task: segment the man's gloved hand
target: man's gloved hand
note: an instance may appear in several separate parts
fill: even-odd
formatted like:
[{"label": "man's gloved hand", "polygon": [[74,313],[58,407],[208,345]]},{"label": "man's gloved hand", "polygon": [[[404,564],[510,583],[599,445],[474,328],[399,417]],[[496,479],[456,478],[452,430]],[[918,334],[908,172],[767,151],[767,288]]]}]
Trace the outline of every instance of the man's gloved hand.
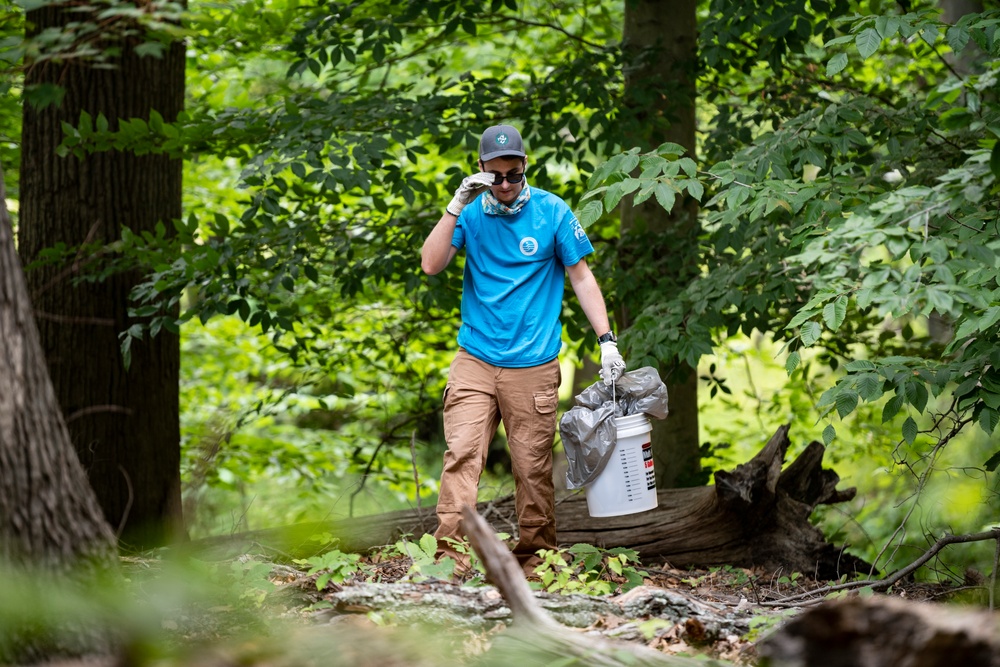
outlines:
[{"label": "man's gloved hand", "polygon": [[466,205],[472,202],[476,197],[490,186],[494,184],[494,175],[486,173],[480,172],[464,178],[461,184],[455,192],[451,201],[446,208],[447,212],[453,215],[458,216]]},{"label": "man's gloved hand", "polygon": [[600,344],[601,354],[601,369],[600,373],[605,385],[611,385],[619,379],[626,369],[626,365],[615,341],[608,341]]}]

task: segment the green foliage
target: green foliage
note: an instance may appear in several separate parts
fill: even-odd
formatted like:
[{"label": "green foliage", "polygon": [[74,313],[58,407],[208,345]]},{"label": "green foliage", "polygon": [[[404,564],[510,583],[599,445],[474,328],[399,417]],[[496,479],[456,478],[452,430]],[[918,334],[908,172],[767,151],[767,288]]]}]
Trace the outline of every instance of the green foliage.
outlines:
[{"label": "green foliage", "polygon": [[[127,49],[142,57],[161,58],[171,44],[185,38],[186,32],[181,26],[184,4],[167,0],[158,0],[138,6],[125,0],[95,0],[91,2],[73,3],[72,10],[65,13],[61,26],[30,31],[22,38],[7,37],[0,44],[0,62],[7,66],[56,67],[65,72],[68,67],[115,68],[117,61]],[[61,86],[52,83],[29,84],[23,88],[24,101],[39,109],[52,105],[60,105],[65,91]],[[14,4],[6,1],[5,15],[15,4],[18,10],[30,12],[51,7],[65,7],[63,0],[15,0]],[[97,127],[103,131],[108,129],[107,118],[97,121]],[[18,21],[21,11],[10,13]],[[0,24],[5,33],[8,26]]]},{"label": "green foliage", "polygon": [[331,581],[336,584],[341,584],[360,570],[358,563],[360,559],[360,554],[346,554],[337,549],[332,549],[319,556],[311,557],[307,559],[297,559],[293,562],[302,565],[310,565],[307,575],[320,574],[316,581],[317,590],[321,591],[325,589],[327,584]]},{"label": "green foliage", "polygon": [[[14,167],[18,164],[21,127],[21,100],[22,86],[17,77],[8,74],[19,58],[18,48],[24,28],[22,12],[16,11],[9,0],[0,0],[0,168],[3,172],[7,196],[12,199],[19,199],[19,170]],[[11,212],[16,222],[16,210]]]},{"label": "green foliage", "polygon": [[541,588],[550,593],[581,593],[591,595],[603,595],[627,591],[642,584],[645,573],[637,568],[639,562],[637,551],[621,548],[603,550],[588,544],[576,544],[566,549],[539,551],[543,562],[534,569],[539,578]]},{"label": "green foliage", "polygon": [[[950,391],[954,401],[933,420],[938,425],[946,417],[959,426],[974,422],[990,435],[998,424],[1000,300],[996,273],[1000,244],[995,236],[997,183],[989,162],[997,139],[986,131],[1000,123],[994,84],[1000,69],[987,60],[980,73],[958,79],[939,61],[924,74],[933,83],[926,95],[907,98],[874,85],[869,91],[844,94],[826,91],[770,129],[761,126],[750,144],[725,159],[696,169],[673,144],[654,151],[622,153],[596,169],[585,199],[602,195],[605,208],[616,205],[622,191],[650,194],[663,188],[665,169],[632,171],[659,158],[683,178],[658,202],[668,210],[682,189],[699,201],[704,189],[703,275],[679,292],[647,302],[625,338],[636,364],[676,358],[693,366],[726,335],[759,331],[781,335],[788,353],[786,369],[795,374],[807,349],[822,349],[834,371],[843,364],[846,374],[815,403],[821,418],[834,411],[842,420],[863,403],[884,402],[883,423],[904,411],[901,433],[904,442],[913,443],[922,431],[917,420],[929,412],[929,399]],[[965,16],[957,26],[945,26],[929,10],[901,16],[860,16],[849,22],[850,34],[827,41],[827,50],[849,42],[864,60],[890,40],[883,68],[890,72],[903,66],[898,58],[946,39],[953,48],[972,42],[996,57],[1000,50],[991,37],[996,13]],[[954,327],[954,337],[945,345],[913,334],[913,322],[940,316]],[[832,425],[823,436],[828,443],[835,435]]]},{"label": "green foliage", "polygon": [[[633,314],[634,325],[620,337],[631,365],[690,364],[763,334],[781,346],[782,394],[753,391],[753,411],[726,418],[755,428],[791,420],[803,434],[818,425],[835,458],[866,457],[875,465],[934,468],[938,450],[970,425],[994,437],[1000,416],[997,178],[1000,173],[997,11],[966,15],[950,26],[925,6],[906,13],[893,4],[832,2],[704,3],[699,17],[699,147],[688,155],[677,145],[622,147],[621,3],[599,3],[582,11],[560,2],[450,1],[303,5],[295,0],[254,0],[228,5],[151,4],[142,12],[110,0],[83,7],[107,13],[110,51],[56,32],[25,41],[20,10],[0,18],[1,105],[0,161],[17,162],[22,97],[56,105],[58,89],[22,91],[21,58],[109,64],[118,40],[138,32],[149,53],[183,33],[188,51],[188,109],[172,124],[153,112],[146,119],[82,115],[63,126],[63,160],[95,151],[127,150],[186,158],[185,216],[148,235],[123,230],[121,240],[101,248],[53,248],[48,261],[87,256],[91,281],[115,271],[140,270],[146,278],[131,296],[136,325],[121,334],[126,359],[134,341],[166,329],[184,334],[185,500],[210,506],[214,490],[240,494],[243,511],[265,482],[287,506],[272,512],[275,520],[329,511],[329,500],[379,478],[398,507],[437,490],[412,472],[440,455],[425,446],[440,441],[436,414],[457,326],[460,265],[430,279],[420,273],[417,251],[451,190],[471,168],[479,129],[495,121],[518,122],[530,149],[529,180],[566,196],[594,238],[606,294]],[[697,278],[683,285],[666,284],[679,249],[638,224],[621,240],[614,215],[623,202],[700,203]],[[713,466],[744,450],[749,434],[707,425]],[[705,387],[717,406],[736,407],[742,398],[731,380],[708,364]],[[995,472],[1000,453],[978,439],[961,451],[978,458],[949,465]],[[585,340],[586,317],[571,303],[564,318],[569,345]],[[932,322],[944,322],[952,336],[931,336]],[[881,493],[906,493],[880,478]],[[902,518],[881,502],[885,522]],[[616,258],[618,241],[636,256]],[[79,20],[85,38],[95,26]]]},{"label": "green foliage", "polygon": [[[431,499],[437,488],[434,476],[425,472],[415,479],[413,457],[424,472],[440,462],[439,450],[423,446],[410,452],[411,438],[428,428],[417,415],[433,419],[436,397],[429,390],[415,394],[400,390],[400,378],[407,371],[391,366],[392,358],[362,363],[372,352],[358,347],[362,356],[328,373],[301,367],[234,318],[218,318],[203,326],[194,324],[184,327],[181,399],[186,408],[182,415],[185,514],[191,530],[198,534],[234,530],[233,516],[239,517],[238,528],[247,528],[323,519],[332,513],[345,516],[410,507],[417,493]],[[385,319],[373,310],[371,323],[356,319],[354,333],[374,337]],[[429,354],[415,355],[412,367],[437,382]],[[415,398],[426,405],[422,409],[409,402]]]},{"label": "green foliage", "polygon": [[[249,484],[266,472],[288,480],[302,473],[307,488],[331,492],[330,477],[382,480],[397,496],[414,497],[411,444],[423,445],[437,436],[436,413],[457,326],[460,267],[430,279],[421,274],[416,250],[440,213],[441,201],[470,169],[479,130],[500,119],[519,123],[532,152],[531,183],[575,198],[583,189],[575,169],[592,169],[593,157],[617,132],[612,113],[621,80],[615,47],[621,8],[596,7],[584,16],[571,8],[543,5],[535,25],[526,25],[514,3],[411,2],[390,7],[378,1],[339,6],[335,20],[326,7],[281,0],[257,0],[233,5],[192,4],[182,21],[189,61],[186,110],[171,124],[154,112],[144,119],[87,114],[63,125],[62,159],[108,150],[169,155],[186,159],[185,218],[164,223],[162,233],[138,235],[123,229],[121,240],[103,248],[60,248],[48,261],[66,261],[80,253],[93,257],[94,280],[118,271],[138,270],[147,278],[133,291],[130,312],[137,322],[120,334],[126,363],[136,341],[164,330],[194,332],[219,316],[237,318],[263,336],[253,341],[285,355],[298,370],[246,385],[264,394],[245,406],[240,386],[233,401],[214,395],[214,415],[185,400],[207,420],[188,420],[186,466],[196,495],[207,485],[253,493]],[[108,16],[122,30],[136,30],[153,41],[181,33],[155,31],[177,19],[175,5],[150,4],[135,22],[126,21],[127,5],[111,3]],[[42,40],[12,41],[22,54],[43,53],[80,63],[105,64],[113,52],[67,52],[55,33]],[[306,420],[289,402],[313,395],[310,414],[339,426],[296,435],[290,429]],[[466,34],[488,27],[492,38],[456,48]],[[267,386],[275,382],[297,386],[286,393]],[[221,445],[206,464],[196,460]],[[278,455],[267,455],[268,444],[277,444]]]},{"label": "green foliage", "polygon": [[[456,561],[450,557],[443,557],[440,561],[436,560],[437,540],[432,534],[426,534],[416,543],[404,539],[395,545],[399,551],[412,559],[412,563],[409,569],[409,575],[417,581],[422,581],[428,578],[435,578],[443,580],[450,580],[455,573]],[[472,550],[466,545],[456,541],[452,544],[460,553],[473,554]]]},{"label": "green foliage", "polygon": [[744,637],[747,641],[754,642],[758,642],[773,632],[782,624],[787,620],[798,614],[800,610],[793,608],[781,610],[775,613],[754,615],[748,620],[749,631]]}]

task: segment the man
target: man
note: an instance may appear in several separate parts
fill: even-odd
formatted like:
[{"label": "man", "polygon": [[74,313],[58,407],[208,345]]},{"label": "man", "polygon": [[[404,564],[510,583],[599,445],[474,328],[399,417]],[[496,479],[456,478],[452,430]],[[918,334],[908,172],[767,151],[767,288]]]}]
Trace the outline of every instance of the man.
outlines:
[{"label": "man", "polygon": [[448,538],[459,539],[464,535],[459,515],[464,504],[474,507],[489,445],[501,420],[505,426],[515,482],[515,499],[520,538],[513,551],[527,575],[541,562],[537,550],[557,548],[552,467],[560,375],[561,323],[565,274],[601,344],[602,376],[607,384],[617,380],[626,367],[612,333],[602,293],[585,259],[594,249],[568,205],[556,195],[528,185],[525,179],[527,160],[520,132],[508,124],[488,127],[481,137],[478,164],[481,172],[465,178],[421,249],[422,270],[431,276],[444,270],[461,248],[466,251],[461,312],[463,321],[458,335],[459,349],[451,366],[444,397],[444,428],[447,443],[437,508],[438,557],[451,556],[465,569],[469,561],[456,552]]}]

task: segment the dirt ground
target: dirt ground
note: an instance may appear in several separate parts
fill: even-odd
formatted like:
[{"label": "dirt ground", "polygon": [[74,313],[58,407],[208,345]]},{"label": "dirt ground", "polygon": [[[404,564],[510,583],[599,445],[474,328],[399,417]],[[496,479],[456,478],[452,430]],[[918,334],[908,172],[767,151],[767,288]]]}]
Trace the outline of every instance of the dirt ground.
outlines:
[{"label": "dirt ground", "polygon": [[[462,581],[414,577],[409,557],[362,561],[361,573],[317,589],[317,574],[307,575],[302,566],[277,565],[256,559],[214,565],[214,572],[264,572],[252,585],[237,577],[226,584],[234,594],[225,600],[170,588],[163,563],[154,560],[129,563],[129,574],[145,608],[154,605],[155,627],[134,625],[121,654],[48,663],[62,667],[169,667],[176,666],[227,667],[258,665],[272,667],[401,666],[492,665],[488,657],[515,620],[496,588],[473,575]],[[630,591],[598,596],[542,592],[540,583],[531,584],[543,609],[562,625],[582,635],[647,646],[664,655],[715,660],[715,664],[756,665],[758,641],[804,610],[829,598],[874,595],[866,590],[827,592],[830,582],[813,581],[798,575],[726,567],[687,571],[662,564],[642,566],[644,582]],[[983,587],[973,580],[967,587],[906,583],[883,594],[903,599],[938,603],[982,594]],[[155,583],[166,579],[166,591]]]}]

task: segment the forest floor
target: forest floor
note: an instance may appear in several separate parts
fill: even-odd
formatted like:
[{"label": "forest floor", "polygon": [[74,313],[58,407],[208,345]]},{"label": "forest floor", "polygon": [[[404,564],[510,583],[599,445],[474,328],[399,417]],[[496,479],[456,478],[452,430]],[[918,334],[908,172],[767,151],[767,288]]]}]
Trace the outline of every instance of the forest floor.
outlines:
[{"label": "forest floor", "polygon": [[[224,604],[207,597],[202,604],[186,604],[162,610],[158,642],[171,657],[166,663],[211,667],[226,665],[365,665],[394,666],[491,664],[487,658],[493,643],[514,621],[498,590],[475,575],[461,581],[414,576],[410,557],[392,557],[361,562],[363,574],[355,573],[339,583],[328,582],[318,591],[318,574],[307,575],[303,569],[248,560],[230,563],[230,571],[264,568],[268,586],[248,585],[236,601]],[[640,643],[666,655],[707,657],[734,665],[757,664],[756,642],[806,607],[831,596],[822,591],[833,582],[812,581],[807,578],[728,567],[686,571],[661,565],[640,567],[645,574],[643,584],[627,592],[599,596],[539,591],[540,584],[531,584],[541,605],[555,620],[577,632],[614,641]],[[918,601],[944,602],[956,595],[960,587],[907,582],[890,590],[887,595]],[[839,597],[872,595],[863,590],[833,593]],[[131,564],[147,571],[159,568],[155,561]],[[780,601],[794,595],[805,596],[783,605]]]}]

